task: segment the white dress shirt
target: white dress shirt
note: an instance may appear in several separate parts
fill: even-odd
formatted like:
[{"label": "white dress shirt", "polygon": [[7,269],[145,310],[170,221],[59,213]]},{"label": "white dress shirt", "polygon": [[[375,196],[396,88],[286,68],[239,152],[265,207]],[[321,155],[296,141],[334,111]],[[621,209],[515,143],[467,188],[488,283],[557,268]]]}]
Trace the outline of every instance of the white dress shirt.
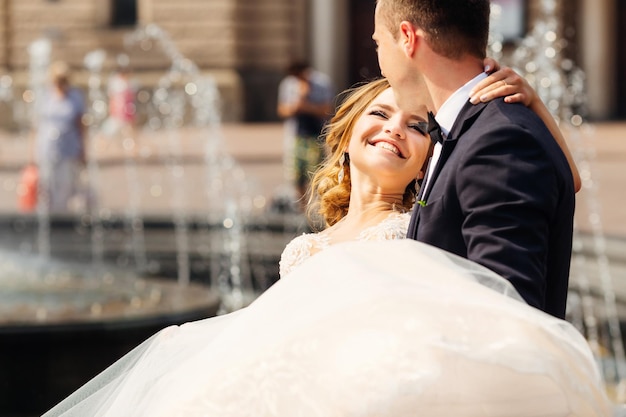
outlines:
[{"label": "white dress shirt", "polygon": [[[482,80],[487,77],[486,73],[482,72],[453,93],[444,103],[437,113],[435,118],[440,125],[442,130],[443,137],[446,138],[453,126],[461,110],[469,99],[472,88]],[[428,169],[428,171],[424,187],[430,186],[430,179],[432,174],[441,154],[442,144],[437,143],[434,145],[433,154]]]}]

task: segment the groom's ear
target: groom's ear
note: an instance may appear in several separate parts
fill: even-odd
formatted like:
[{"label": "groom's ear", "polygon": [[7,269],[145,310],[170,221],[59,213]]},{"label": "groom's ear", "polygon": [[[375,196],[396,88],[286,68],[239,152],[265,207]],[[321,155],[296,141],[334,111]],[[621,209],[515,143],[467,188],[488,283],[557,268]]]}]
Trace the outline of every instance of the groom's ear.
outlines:
[{"label": "groom's ear", "polygon": [[404,51],[407,56],[412,57],[415,52],[416,46],[418,41],[417,34],[417,28],[411,23],[407,21],[402,21],[399,28],[400,36],[399,40]]}]

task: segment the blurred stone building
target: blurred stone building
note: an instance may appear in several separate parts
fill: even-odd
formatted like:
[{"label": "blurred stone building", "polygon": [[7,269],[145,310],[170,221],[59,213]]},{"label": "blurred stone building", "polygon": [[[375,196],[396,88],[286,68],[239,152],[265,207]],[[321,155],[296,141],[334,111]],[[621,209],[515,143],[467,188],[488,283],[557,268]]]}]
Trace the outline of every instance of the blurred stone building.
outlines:
[{"label": "blurred stone building", "polygon": [[[353,83],[379,74],[372,37],[374,0],[0,0],[0,72],[12,75],[16,87],[23,86],[28,82],[29,46],[34,40],[45,37],[53,41],[53,59],[65,59],[79,72],[76,78],[77,83],[87,82],[82,60],[88,52],[102,48],[108,53],[104,71],[113,70],[116,55],[125,51],[124,37],[140,26],[153,23],[168,32],[180,52],[217,80],[223,99],[223,116],[225,121],[276,121],[275,108],[277,85],[287,64],[294,58],[307,58],[314,66],[330,75],[339,90]],[[623,26],[616,23],[626,20],[626,2],[615,0],[567,0],[567,7],[562,7],[563,35],[571,39],[570,52],[580,66],[588,72],[591,117],[602,119],[626,116],[626,57],[626,43],[616,41],[626,36]],[[171,63],[151,45],[140,45],[140,50],[131,53],[131,66],[143,85],[152,83]],[[538,2],[553,0],[499,0],[521,4],[523,28],[531,28]]]}]

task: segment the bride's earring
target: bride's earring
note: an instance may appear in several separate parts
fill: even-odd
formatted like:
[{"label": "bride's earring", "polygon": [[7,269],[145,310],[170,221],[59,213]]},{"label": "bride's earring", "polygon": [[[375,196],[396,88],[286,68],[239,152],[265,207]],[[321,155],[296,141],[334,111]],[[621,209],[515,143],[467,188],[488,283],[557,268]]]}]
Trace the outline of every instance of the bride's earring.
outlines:
[{"label": "bride's earring", "polygon": [[345,173],[344,172],[345,156],[345,152],[343,152],[340,157],[339,161],[340,169],[338,176],[338,182],[340,185],[343,181]]},{"label": "bride's earring", "polygon": [[423,171],[420,171],[418,174],[417,178],[415,180],[415,185],[414,183],[416,194],[417,195],[425,177],[425,175]]}]

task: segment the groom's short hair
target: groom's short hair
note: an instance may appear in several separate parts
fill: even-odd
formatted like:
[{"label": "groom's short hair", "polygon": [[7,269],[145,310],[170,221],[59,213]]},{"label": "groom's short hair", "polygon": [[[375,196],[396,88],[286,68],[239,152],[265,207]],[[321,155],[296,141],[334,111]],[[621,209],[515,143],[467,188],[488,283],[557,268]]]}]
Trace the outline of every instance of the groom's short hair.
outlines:
[{"label": "groom's short hair", "polygon": [[400,22],[408,21],[426,32],[429,45],[437,54],[453,59],[468,54],[485,59],[489,33],[490,0],[377,0],[379,7],[379,11],[392,34],[397,35]]}]

